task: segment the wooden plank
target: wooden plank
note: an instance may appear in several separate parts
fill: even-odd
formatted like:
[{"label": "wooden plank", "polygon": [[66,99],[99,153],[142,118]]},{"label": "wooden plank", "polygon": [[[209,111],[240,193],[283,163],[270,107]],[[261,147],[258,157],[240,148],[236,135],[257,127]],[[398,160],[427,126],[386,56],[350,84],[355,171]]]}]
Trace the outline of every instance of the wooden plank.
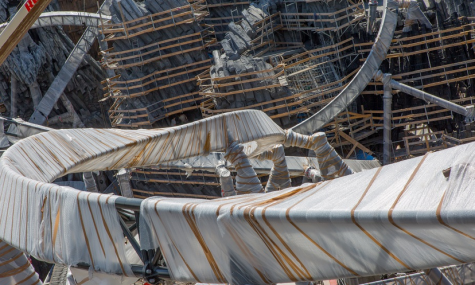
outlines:
[{"label": "wooden plank", "polygon": [[342,131],[339,131],[339,135],[345,139],[350,142],[354,145],[355,145],[363,151],[371,155],[375,154],[370,150],[351,137]]},{"label": "wooden plank", "polygon": [[[469,24],[458,27],[451,28],[434,32],[417,35],[414,36],[395,39],[392,40],[392,43],[397,43],[399,42],[410,41],[425,38],[431,36],[443,34],[460,30],[462,30],[466,27],[471,27],[475,26],[475,23],[470,23],[472,24]],[[355,44],[355,47],[367,46],[371,46],[374,45],[374,42],[367,42],[363,43]]]},{"label": "wooden plank", "polygon": [[[157,71],[140,78],[130,80],[122,81],[113,81],[120,84],[126,84],[143,81],[146,79],[165,73],[170,73],[184,68],[186,72],[186,68],[196,66],[196,65],[207,64],[207,68],[211,66],[211,59],[201,61],[192,63],[191,64],[181,65],[177,67]],[[109,78],[111,82],[111,80],[116,79],[115,76],[111,78]]]},{"label": "wooden plank", "polygon": [[448,119],[452,119],[452,116],[443,116],[445,117],[440,117],[426,120],[412,121],[406,122],[404,123],[394,124],[394,127],[399,127],[409,125],[416,125],[418,124],[431,122],[443,120]]},{"label": "wooden plank", "polygon": [[[117,82],[113,85],[117,86],[113,90],[128,90],[130,93],[130,90],[139,89],[158,82],[164,81],[168,81],[173,80],[177,77],[184,75],[191,75],[192,78],[196,78],[192,74],[199,71],[204,70],[208,70],[210,66],[203,66],[205,67],[200,67],[185,71],[173,74],[167,76],[157,77],[159,78],[155,77],[153,79],[149,80],[144,83],[143,82],[139,84],[131,85],[127,83],[120,85],[126,85],[124,86],[118,86],[116,85],[120,83]],[[187,79],[183,80],[178,82],[181,82],[187,80]]]},{"label": "wooden plank", "polygon": [[317,53],[325,50],[332,49],[345,44],[353,40],[355,38],[351,37],[347,39],[340,42],[336,44],[331,45],[320,48],[315,49],[304,52],[288,58],[283,60],[285,61],[283,62],[288,62],[297,58],[313,53]]},{"label": "wooden plank", "polygon": [[[305,94],[312,92],[312,90],[307,91],[276,99],[273,100],[247,106],[242,108],[230,109],[208,110],[207,111],[213,114],[216,114],[233,111],[240,110],[257,108],[266,105],[279,102],[283,102],[300,97]],[[311,96],[288,103],[282,103],[277,106],[271,107],[264,109],[261,108],[262,111],[267,112],[278,109],[295,106],[300,104],[309,100],[318,98],[328,94],[334,93],[345,88],[346,85],[330,89]],[[325,88],[342,83],[347,80],[359,70],[356,70],[351,73],[340,80],[324,85],[323,85],[318,88],[313,90],[314,91]],[[296,110],[293,110],[287,113],[283,113],[278,115],[271,116],[271,118],[279,118],[281,117],[299,113],[300,112],[307,112],[308,108],[303,107]],[[314,106],[328,102],[328,100],[324,100],[313,104],[310,106]],[[207,94],[200,91],[200,95]],[[332,98],[328,99],[331,100]]]},{"label": "wooden plank", "polygon": [[[192,48],[185,50],[178,51],[173,53],[162,55],[141,61],[136,63],[124,64],[120,64],[115,66],[113,65],[108,65],[109,70],[110,69],[125,69],[130,68],[136,66],[141,66],[158,60],[162,60],[162,59],[171,57],[177,55],[181,54],[180,55],[194,51],[203,50],[210,44],[208,42],[207,44],[199,46],[199,47]],[[213,38],[212,42],[216,42],[218,40],[214,39]]]},{"label": "wooden plank", "polygon": [[[252,79],[243,80],[234,82],[219,84],[213,84],[213,87],[216,88],[220,88],[224,87],[237,85],[247,83],[253,82],[266,80],[271,79],[275,79],[280,76],[284,74],[284,69],[281,70],[281,71],[271,76],[259,77]],[[241,76],[238,75],[237,78],[238,76],[241,80]],[[213,79],[210,80],[213,82]]]},{"label": "wooden plank", "polygon": [[[146,191],[138,189],[132,189],[134,193],[135,192],[151,195],[149,196],[166,196],[177,197],[192,198],[209,199],[213,199],[222,198],[219,196],[213,196],[194,194],[180,193],[164,192]],[[149,197],[137,195],[134,194],[134,197],[138,197],[144,199]]]},{"label": "wooden plank", "polygon": [[[409,48],[417,46],[436,42],[440,42],[446,40],[457,38],[465,36],[469,34],[468,30],[467,32],[462,32],[458,34],[445,36],[440,38],[436,38],[422,41],[412,43],[395,45],[390,46],[390,50]],[[367,53],[367,52],[371,51],[371,49],[367,49],[361,50],[361,49],[357,51],[360,53]]]},{"label": "wooden plank", "polygon": [[300,65],[311,60],[312,60],[337,54],[338,53],[340,53],[349,49],[353,47],[350,45],[345,47],[344,47],[333,52],[330,52],[323,54],[312,56],[294,63],[287,65],[286,68],[290,68],[297,65]]},{"label": "wooden plank", "polygon": [[475,59],[473,60],[469,60],[461,62],[453,63],[454,64],[449,64],[438,66],[434,66],[430,68],[422,69],[410,72],[397,74],[399,76],[407,76],[411,75],[416,74],[433,71],[435,70],[448,68],[450,67],[459,66],[472,63],[475,63]]},{"label": "wooden plank", "polygon": [[199,32],[179,37],[176,37],[158,42],[153,42],[155,43],[147,45],[140,47],[121,51],[112,53],[108,53],[108,57],[112,58],[112,57],[129,53],[139,51],[160,45],[161,45],[178,40],[190,38],[195,36],[199,36],[203,33],[202,32]]}]

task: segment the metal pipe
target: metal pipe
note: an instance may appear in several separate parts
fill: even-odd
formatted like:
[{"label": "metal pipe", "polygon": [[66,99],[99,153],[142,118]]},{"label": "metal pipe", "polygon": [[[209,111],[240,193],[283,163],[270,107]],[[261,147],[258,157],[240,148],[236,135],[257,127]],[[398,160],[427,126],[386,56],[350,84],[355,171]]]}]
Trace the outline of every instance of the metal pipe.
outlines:
[{"label": "metal pipe", "polygon": [[434,284],[441,285],[452,285],[451,281],[437,268],[431,268],[433,269],[424,270],[425,273],[428,277]]},{"label": "metal pipe", "polygon": [[466,121],[473,121],[474,117],[475,117],[474,110],[473,106],[467,108],[456,104],[449,101],[417,89],[401,83],[394,80],[390,80],[391,88],[396,89],[415,97],[435,104],[441,107],[445,108],[458,114],[460,114],[466,117]]},{"label": "metal pipe", "polygon": [[383,165],[389,164],[391,160],[391,146],[392,140],[391,142],[392,119],[392,90],[390,82],[391,80],[391,74],[384,74],[382,79],[384,86],[384,92],[383,96],[384,110],[383,119],[384,117],[383,138]]},{"label": "metal pipe", "polygon": [[[170,274],[167,268],[163,267],[154,267],[153,271],[153,275],[158,277],[161,279],[168,279],[170,278]],[[143,268],[145,267],[138,265],[132,265],[132,271],[137,275],[135,276],[142,277],[143,275]]]},{"label": "metal pipe", "polygon": [[115,200],[115,204],[116,208],[128,209],[131,210],[136,211],[140,211],[140,206],[143,200],[142,199],[134,198],[119,197]]},{"label": "metal pipe", "polygon": [[140,259],[144,262],[145,262],[144,257],[140,248],[140,246],[138,242],[136,240],[134,236],[130,231],[128,227],[121,217],[119,217],[120,226],[121,226],[123,233],[127,238],[133,248],[136,252]]},{"label": "metal pipe", "polygon": [[[167,267],[162,267],[158,266],[153,268],[153,270],[152,274],[157,277],[161,279],[168,279],[170,278],[170,274]],[[132,271],[135,275],[137,277],[143,277],[144,267],[143,265],[136,265],[132,264],[131,267]],[[85,263],[79,263],[75,266],[72,267],[74,267],[85,270],[89,270],[90,266],[89,264]]]}]

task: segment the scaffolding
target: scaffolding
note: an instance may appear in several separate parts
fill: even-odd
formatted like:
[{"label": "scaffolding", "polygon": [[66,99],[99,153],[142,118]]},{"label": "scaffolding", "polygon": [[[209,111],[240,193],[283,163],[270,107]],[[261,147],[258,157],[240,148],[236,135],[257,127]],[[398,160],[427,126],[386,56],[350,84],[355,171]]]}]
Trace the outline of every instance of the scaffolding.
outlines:
[{"label": "scaffolding", "polygon": [[[280,55],[272,57],[268,60],[276,65],[271,69],[251,72],[216,78],[203,78],[200,82],[200,93],[203,97],[201,108],[203,118],[226,112],[251,108],[260,110],[266,113],[273,119],[310,114],[324,106],[344,88],[358,70],[352,72],[342,77],[334,63],[339,63],[344,57],[355,56],[352,42],[354,38],[350,38],[337,44],[307,51],[292,56],[284,57]],[[277,98],[249,104],[244,107],[219,109],[215,103],[217,98],[225,98],[233,95],[234,100],[241,98],[247,98],[247,93],[260,91],[275,94],[284,94]],[[286,92],[277,92],[282,88],[286,88]]]},{"label": "scaffolding", "polygon": [[[361,21],[366,18],[364,4],[365,3],[361,0],[354,4],[333,12],[315,12],[309,13],[301,12],[299,1],[286,1],[285,5],[295,5],[295,12],[287,12],[287,6],[286,8],[286,12],[281,15],[283,22],[286,24],[283,30],[288,31],[295,31],[309,33],[309,32],[327,36],[334,42],[333,37],[330,33],[335,33],[339,42],[348,29],[352,29]],[[326,4],[330,10],[334,8],[327,3],[331,1],[300,1],[307,3],[318,2]]]},{"label": "scaffolding", "polygon": [[[172,115],[199,108],[200,100],[196,86],[196,76],[209,69],[211,65],[211,59],[205,57],[207,48],[216,43],[215,33],[213,27],[205,24],[200,24],[199,29],[193,28],[193,33],[177,36],[173,36],[172,30],[182,26],[188,30],[191,24],[195,24],[201,21],[208,15],[206,1],[196,0],[186,5],[128,21],[122,16],[122,23],[103,23],[101,32],[104,36],[104,41],[112,43],[116,41],[121,42],[122,50],[115,51],[114,47],[101,51],[103,68],[114,71],[116,75],[103,81],[106,98],[114,100],[109,112],[110,121],[113,127],[129,128],[150,127],[156,122]],[[142,71],[146,66],[148,70],[156,70],[137,78],[130,78],[126,75],[126,80],[121,80],[121,74],[131,69],[138,68]],[[153,33],[160,32],[169,37],[146,45],[139,38],[148,34],[153,38]],[[134,107],[133,98],[146,96],[152,103],[147,106],[138,108]],[[174,66],[171,62],[184,62]],[[202,59],[197,61],[191,55]],[[124,42],[129,48],[124,49]]]},{"label": "scaffolding", "polygon": [[[204,23],[214,27],[217,39],[221,41],[224,37],[224,34],[228,31],[227,27],[229,23],[234,22],[240,21],[243,17],[240,13],[249,6],[251,2],[247,1],[243,1],[235,0],[231,1],[221,0],[207,0],[207,8],[209,15],[204,19]],[[218,49],[219,47],[217,44],[216,46]]]}]

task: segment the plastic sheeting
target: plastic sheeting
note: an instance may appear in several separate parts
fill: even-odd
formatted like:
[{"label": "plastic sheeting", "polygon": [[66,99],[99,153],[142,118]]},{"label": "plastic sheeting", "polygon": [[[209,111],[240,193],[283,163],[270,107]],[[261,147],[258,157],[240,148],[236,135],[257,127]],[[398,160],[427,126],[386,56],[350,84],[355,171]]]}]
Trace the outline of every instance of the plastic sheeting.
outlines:
[{"label": "plastic sheeting", "polygon": [[321,132],[311,136],[301,135],[289,129],[286,133],[286,139],[284,145],[287,147],[299,147],[313,150],[315,153],[318,161],[320,173],[324,179],[330,179],[347,175],[354,173],[353,172],[340,157],[327,141],[326,134]]},{"label": "plastic sheeting", "polygon": [[241,194],[258,193],[264,192],[264,189],[254,170],[250,164],[250,162],[247,156],[244,152],[244,147],[236,142],[233,142],[226,152],[225,157],[235,167],[236,171],[236,185],[235,189],[237,194]]},{"label": "plastic sheeting", "polygon": [[380,66],[382,62],[386,57],[397,23],[397,15],[396,11],[398,4],[390,0],[384,0],[384,6],[382,23],[374,45],[369,55],[361,68],[348,85],[328,104],[315,114],[306,120],[292,128],[292,130],[299,133],[308,135],[321,130],[324,126],[336,117],[340,113],[346,109],[359,95],[373,78]]},{"label": "plastic sheeting", "polygon": [[4,131],[4,121],[0,119],[0,148],[6,148],[10,146],[10,143],[7,136],[6,135]]},{"label": "plastic sheeting", "polygon": [[[339,173],[343,168],[335,158],[333,150],[324,144],[320,134],[310,137],[285,132],[261,111],[247,110],[214,116],[200,121],[167,129],[149,130],[88,129],[56,130],[38,134],[20,141],[8,149],[0,159],[0,236],[5,242],[42,260],[59,264],[75,265],[82,263],[91,265],[94,270],[131,276],[131,258],[126,255],[123,236],[115,206],[116,196],[85,192],[48,183],[62,176],[72,173],[150,166],[198,156],[207,156],[210,152],[225,151],[232,143],[243,145],[246,156],[253,157],[277,145],[286,143],[316,149],[319,162],[328,163],[337,162],[335,168]],[[146,245],[170,242],[162,237],[159,242],[149,230],[157,228],[151,222],[140,223],[141,244]],[[170,258],[169,249],[161,247],[166,253],[168,264],[172,269],[176,264],[183,265],[178,254]],[[250,195],[239,196],[259,200],[269,195]],[[157,218],[142,209],[144,219]],[[208,234],[216,236],[220,234],[212,230]],[[185,275],[176,274],[177,278],[185,278]],[[205,229],[194,229],[196,233]],[[147,202],[144,209],[150,209]],[[191,241],[190,245],[196,245],[195,241]],[[199,263],[205,262],[195,259]]]},{"label": "plastic sheeting", "polygon": [[475,220],[473,186],[475,182],[475,168],[472,163],[475,158],[474,147],[472,143],[375,169],[316,184],[307,184],[297,187],[265,194],[256,194],[211,200],[164,198],[149,198],[142,203],[142,223],[147,223],[153,238],[153,243],[142,243],[144,249],[157,247],[159,242],[173,278],[181,281],[194,282],[242,284],[266,284],[293,281],[322,280],[345,277],[354,277],[406,271],[467,262],[475,259],[475,228],[473,224]]},{"label": "plastic sheeting", "polygon": [[217,116],[174,128],[154,130],[80,129],[56,130],[36,135],[20,141],[8,149],[0,159],[0,239],[40,259],[53,263],[75,265],[82,263],[92,265],[95,270],[132,276],[129,260],[125,257],[123,236],[115,206],[115,196],[83,192],[71,188],[48,183],[66,174],[154,165],[194,156],[207,155],[212,151],[224,151],[230,143],[227,138],[232,137],[241,143],[247,143],[244,151],[255,155],[272,147],[277,142],[284,140],[284,131],[266,115],[259,111],[242,111]]},{"label": "plastic sheeting", "polygon": [[256,159],[263,160],[272,160],[273,164],[265,190],[267,192],[279,190],[290,187],[291,185],[290,175],[287,166],[285,157],[285,153],[284,149],[282,145],[278,145],[270,150],[265,152],[259,155]]},{"label": "plastic sheeting", "polygon": [[236,192],[234,186],[233,179],[230,172],[225,166],[224,161],[220,161],[216,167],[216,172],[218,175],[220,179],[221,191],[222,197],[236,196]]},{"label": "plastic sheeting", "polygon": [[[178,169],[189,170],[190,165],[193,170],[209,171],[213,172],[217,164],[224,159],[224,153],[211,153],[207,156],[203,156],[180,160],[164,164],[162,164],[152,167],[156,169]],[[316,157],[304,157],[286,156],[285,158],[288,170],[291,176],[303,176],[306,169],[311,166],[319,170],[318,162]],[[362,160],[342,159],[354,172],[360,172],[366,169],[375,168],[381,166],[379,160]],[[253,168],[258,174],[265,173],[269,173],[274,165],[272,161],[268,160],[260,160],[251,158],[250,162]],[[228,169],[233,170],[233,166],[229,163],[222,162]]]},{"label": "plastic sheeting", "polygon": [[11,284],[34,285],[38,284],[40,285],[42,284],[32,265],[22,252],[16,249],[11,247],[4,242],[0,241],[0,284],[5,285]]}]

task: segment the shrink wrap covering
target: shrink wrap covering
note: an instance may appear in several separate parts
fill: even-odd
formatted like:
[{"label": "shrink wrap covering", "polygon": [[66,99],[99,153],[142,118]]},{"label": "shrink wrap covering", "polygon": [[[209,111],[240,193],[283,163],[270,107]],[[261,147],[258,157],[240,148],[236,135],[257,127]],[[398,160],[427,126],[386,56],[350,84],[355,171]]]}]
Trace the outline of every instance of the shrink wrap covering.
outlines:
[{"label": "shrink wrap covering", "polygon": [[284,144],[287,147],[299,147],[313,150],[315,153],[318,161],[320,174],[325,179],[330,179],[347,175],[354,173],[353,172],[328,142],[325,133],[320,132],[310,136],[302,135],[291,130],[286,131],[286,138]]},{"label": "shrink wrap covering", "polygon": [[[191,165],[192,170],[197,170],[213,172],[216,166],[221,163],[220,161],[224,159],[224,153],[212,153],[209,155],[180,160],[152,167],[158,169],[179,169],[188,170]],[[302,176],[307,168],[311,166],[318,170],[319,169],[318,162],[316,157],[285,156],[286,164],[291,176]],[[366,169],[375,168],[381,166],[380,162],[377,160],[364,160],[342,159],[354,172],[360,172]],[[250,162],[257,174],[267,174],[272,168],[274,164],[271,160],[259,160],[251,157]],[[234,168],[230,163],[225,163],[224,166],[233,172]]]},{"label": "shrink wrap covering", "polygon": [[225,163],[224,161],[220,161],[216,167],[216,173],[219,175],[221,187],[221,192],[223,197],[233,196],[237,195],[234,187],[233,179],[229,170],[225,167]]},{"label": "shrink wrap covering", "polygon": [[260,193],[264,191],[260,181],[258,178],[256,173],[252,167],[248,158],[244,152],[244,147],[236,142],[233,142],[226,152],[225,157],[235,167],[236,171],[236,190],[238,194]]},{"label": "shrink wrap covering", "polygon": [[38,284],[40,285],[42,284],[35,270],[26,257],[22,252],[10,246],[4,242],[0,240],[0,284],[4,285],[13,284],[34,285]]},{"label": "shrink wrap covering", "polygon": [[0,238],[9,244],[42,260],[58,264],[75,265],[82,263],[90,264],[95,271],[133,276],[132,270],[124,251],[124,239],[115,205],[116,196],[84,192],[69,187],[49,184],[59,177],[72,173],[129,168],[140,166],[148,166],[207,154],[211,151],[224,151],[229,144],[228,136],[233,137],[241,143],[247,143],[245,150],[249,154],[257,154],[270,148],[278,141],[283,141],[284,131],[261,111],[243,111],[218,116],[174,128],[154,130],[80,129],[56,130],[38,134],[20,141],[8,149],[0,159]]},{"label": "shrink wrap covering", "polygon": [[253,194],[210,200],[166,198],[149,198],[142,203],[142,215],[149,228],[153,243],[141,243],[145,249],[160,246],[163,252],[173,278],[181,281],[192,282],[246,284],[265,284],[294,281],[322,280],[345,277],[357,277],[393,272],[402,272],[468,262],[475,260],[475,196],[472,189],[475,184],[474,150],[475,144],[472,143],[348,176],[315,184],[309,184],[265,194]]},{"label": "shrink wrap covering", "polygon": [[291,185],[290,175],[287,166],[284,149],[282,145],[276,145],[271,150],[264,152],[257,157],[257,159],[264,160],[271,160],[274,164],[271,170],[268,181],[266,186],[265,191],[268,192],[279,190],[290,187]]}]

